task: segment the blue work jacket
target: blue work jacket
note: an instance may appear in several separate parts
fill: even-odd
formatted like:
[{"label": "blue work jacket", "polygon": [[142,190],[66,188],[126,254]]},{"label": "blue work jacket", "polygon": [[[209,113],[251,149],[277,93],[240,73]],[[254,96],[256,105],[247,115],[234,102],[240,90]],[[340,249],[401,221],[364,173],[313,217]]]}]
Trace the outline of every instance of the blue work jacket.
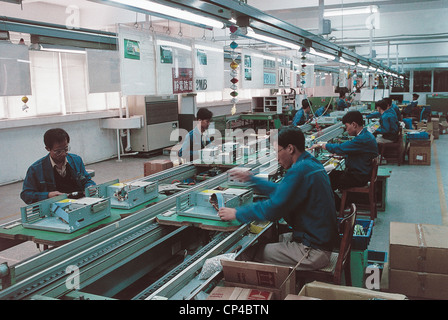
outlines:
[{"label": "blue work jacket", "polygon": [[292,125],[295,126],[299,126],[305,124],[305,122],[309,119],[309,115],[302,109],[299,109],[296,113],[293,119]]},{"label": "blue work jacket", "polygon": [[337,229],[337,218],[333,193],[328,175],[321,163],[310,154],[305,151],[287,171],[283,179],[280,183],[269,182],[257,177],[252,177],[255,189],[270,197],[266,200],[259,201],[249,205],[237,208],[236,217],[238,221],[245,223],[253,221],[275,221],[283,218],[293,230],[293,240],[313,248],[328,250],[332,250],[337,243],[338,238]]},{"label": "blue work jacket", "polygon": [[[38,160],[29,167],[23,183],[23,187],[20,196],[23,201],[28,204],[31,204],[48,198],[48,193],[52,191],[57,191],[54,173],[54,169],[51,164],[49,153],[48,155]],[[67,156],[67,164],[72,170],[73,177],[78,185],[79,189],[83,191],[87,187],[95,184],[90,175],[86,170],[81,157],[75,154],[68,153]]]},{"label": "blue work jacket", "polygon": [[178,152],[178,156],[183,158],[189,161],[200,159],[200,151],[207,145],[211,142],[208,138],[204,143],[202,138],[202,134],[197,126],[188,133],[185,137],[181,147]]},{"label": "blue work jacket", "polygon": [[332,153],[345,156],[345,162],[346,170],[351,173],[366,175],[370,175],[372,169],[371,160],[378,155],[378,146],[375,137],[365,127],[359,134],[349,141],[339,144],[326,143],[326,150]]},{"label": "blue work jacket", "polygon": [[393,109],[386,109],[380,118],[380,126],[375,132],[375,133],[382,134],[383,138],[393,141],[396,141],[398,138],[399,127],[399,123],[395,112]]}]

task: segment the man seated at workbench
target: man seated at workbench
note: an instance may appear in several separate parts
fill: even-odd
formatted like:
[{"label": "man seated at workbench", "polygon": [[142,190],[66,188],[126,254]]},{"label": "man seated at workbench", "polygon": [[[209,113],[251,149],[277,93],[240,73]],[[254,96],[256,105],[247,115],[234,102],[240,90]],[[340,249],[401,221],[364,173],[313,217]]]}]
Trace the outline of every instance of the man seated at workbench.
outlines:
[{"label": "man seated at workbench", "polygon": [[241,171],[234,168],[230,173],[234,178],[245,182],[250,181],[258,191],[268,196],[269,199],[237,208],[220,208],[218,214],[223,221],[236,220],[244,223],[255,221],[276,221],[283,218],[291,228],[292,233],[284,234],[280,242],[259,244],[248,249],[240,259],[259,262],[295,266],[299,263],[298,270],[309,270],[322,268],[329,264],[331,251],[337,243],[338,237],[336,211],[329,179],[324,168],[320,162],[309,153],[305,151],[305,140],[303,132],[298,128],[290,126],[282,128],[278,134],[278,142],[273,143],[276,150],[279,164],[287,171],[282,181],[278,184],[261,179],[252,175],[251,171]]},{"label": "man seated at workbench", "polygon": [[[342,121],[348,134],[355,138],[340,144],[326,143],[313,145],[310,150],[322,148],[332,153],[345,156],[345,170],[332,170],[329,175],[333,191],[340,190],[352,187],[358,187],[365,186],[368,182],[370,178],[372,170],[372,159],[378,156],[378,146],[375,137],[364,126],[364,122],[362,114],[358,111],[349,111],[343,116]],[[341,200],[338,195],[334,194],[336,207],[339,211]]]},{"label": "man seated at workbench", "polygon": [[302,102],[302,108],[297,111],[293,119],[292,124],[294,126],[300,126],[306,123],[310,118],[311,107],[312,103],[307,100],[309,99],[303,99]]},{"label": "man seated at workbench", "polygon": [[44,138],[45,147],[49,154],[32,164],[29,168],[23,183],[23,188],[20,197],[25,203],[29,204],[64,194],[70,194],[71,197],[78,198],[83,196],[85,188],[96,184],[86,170],[83,162],[80,156],[67,152],[70,150],[69,146],[70,138],[68,134],[65,130],[58,128],[45,131]]},{"label": "man seated at workbench", "polygon": [[179,150],[177,155],[186,161],[192,161],[200,159],[200,154],[201,150],[211,142],[205,135],[204,133],[209,127],[211,120],[214,114],[206,108],[200,108],[197,113],[196,120],[197,124],[185,137],[180,150]]},{"label": "man seated at workbench", "polygon": [[372,133],[376,137],[377,143],[392,143],[397,141],[399,134],[400,126],[396,114],[394,110],[390,108],[385,100],[380,100],[375,103],[376,110],[381,114],[380,121],[380,127]]}]

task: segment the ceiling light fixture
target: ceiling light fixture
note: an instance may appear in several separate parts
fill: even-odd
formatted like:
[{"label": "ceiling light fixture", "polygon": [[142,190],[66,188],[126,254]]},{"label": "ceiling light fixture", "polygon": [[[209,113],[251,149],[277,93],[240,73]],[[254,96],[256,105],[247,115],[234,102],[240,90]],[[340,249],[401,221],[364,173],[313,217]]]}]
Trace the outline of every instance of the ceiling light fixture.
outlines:
[{"label": "ceiling light fixture", "polygon": [[378,6],[374,5],[362,7],[357,7],[338,9],[329,9],[325,10],[324,15],[324,17],[343,16],[347,15],[366,14],[370,14],[378,12]]},{"label": "ceiling light fixture", "polygon": [[330,54],[318,52],[313,48],[310,48],[310,54],[316,55],[317,56],[322,57],[329,60],[334,60],[335,58],[335,56]]},{"label": "ceiling light fixture", "polygon": [[344,59],[342,56],[339,60],[340,62],[345,64],[352,65],[352,66],[356,65],[356,63],[352,61]]},{"label": "ceiling light fixture", "polygon": [[279,45],[288,48],[296,50],[300,50],[301,48],[302,47],[291,42],[285,41],[275,38],[259,34],[256,33],[252,28],[248,27],[246,29],[246,34],[248,37],[256,39],[261,41]]},{"label": "ceiling light fixture", "polygon": [[121,4],[127,6],[141,9],[167,16],[196,23],[197,24],[201,24],[212,27],[221,29],[224,28],[224,23],[216,20],[182,10],[163,5],[149,1],[143,0],[109,0],[114,3]]}]

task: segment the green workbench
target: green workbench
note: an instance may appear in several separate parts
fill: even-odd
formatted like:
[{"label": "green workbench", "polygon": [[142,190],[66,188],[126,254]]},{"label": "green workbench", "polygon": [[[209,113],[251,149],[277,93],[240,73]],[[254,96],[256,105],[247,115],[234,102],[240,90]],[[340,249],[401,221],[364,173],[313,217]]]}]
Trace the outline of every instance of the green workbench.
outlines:
[{"label": "green workbench", "polygon": [[165,195],[159,195],[158,197],[133,208],[128,210],[122,209],[112,208],[110,216],[95,223],[71,233],[64,233],[60,232],[26,228],[18,221],[16,224],[10,224],[0,228],[0,241],[8,239],[11,244],[10,246],[26,241],[32,241],[45,247],[50,246],[55,247],[60,246],[77,238],[81,237],[98,229],[104,226],[112,223],[132,214],[148,207],[160,201],[164,200],[167,196]]}]

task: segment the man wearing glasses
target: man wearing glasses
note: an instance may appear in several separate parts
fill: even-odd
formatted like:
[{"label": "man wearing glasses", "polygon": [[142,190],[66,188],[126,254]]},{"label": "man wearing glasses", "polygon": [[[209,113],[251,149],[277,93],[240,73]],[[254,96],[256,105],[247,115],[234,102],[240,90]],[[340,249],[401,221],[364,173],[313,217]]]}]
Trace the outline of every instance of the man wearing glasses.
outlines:
[{"label": "man wearing glasses", "polygon": [[45,147],[49,154],[32,164],[29,168],[23,183],[23,188],[20,197],[25,203],[29,204],[57,196],[63,194],[69,194],[73,197],[79,197],[84,195],[85,188],[91,185],[96,185],[87,172],[81,157],[75,154],[69,153],[70,149],[69,145],[70,139],[68,134],[65,130],[58,128],[47,130],[44,136],[44,141]]}]

